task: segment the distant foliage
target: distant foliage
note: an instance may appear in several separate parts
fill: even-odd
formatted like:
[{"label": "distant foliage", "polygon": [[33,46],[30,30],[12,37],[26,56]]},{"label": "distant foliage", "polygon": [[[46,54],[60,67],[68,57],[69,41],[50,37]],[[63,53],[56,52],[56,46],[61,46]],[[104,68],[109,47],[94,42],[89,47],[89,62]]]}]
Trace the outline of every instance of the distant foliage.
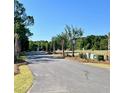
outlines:
[{"label": "distant foliage", "polygon": [[83,43],[81,47],[82,48],[86,49],[87,50],[91,49],[94,50],[108,50],[108,36],[107,35],[99,36],[92,35],[82,38],[82,41],[80,42],[84,42]]},{"label": "distant foliage", "polygon": [[49,51],[51,46],[51,42],[40,40],[42,41],[29,41],[29,51],[37,51],[37,49],[45,51]]},{"label": "distant foliage", "polygon": [[[90,35],[90,36],[79,38],[76,39],[76,42],[75,49],[79,50],[83,50],[83,49],[87,50],[91,50],[89,49],[94,50],[108,50],[108,36],[106,35],[98,36],[92,35]],[[57,37],[54,37],[54,41],[51,41],[55,43],[55,49],[58,50],[56,49],[61,49],[61,38],[59,36],[55,36]],[[66,39],[65,45],[65,49],[71,50],[72,45],[71,44],[70,40],[68,39]]]},{"label": "distant foliage", "polygon": [[51,41],[47,42],[49,41],[30,41],[29,44],[29,49],[30,51],[35,50],[37,50],[38,47],[40,49],[38,50],[54,51],[60,49],[58,50],[62,50],[62,42],[64,39],[64,49],[67,50],[72,50],[72,39],[75,39],[76,40],[75,47],[76,50],[108,50],[108,47],[109,35],[103,35],[99,36],[95,35],[90,35],[86,37],[82,37],[83,35],[84,30],[83,30],[80,28],[75,27],[66,25],[65,27],[65,31],[51,38]]}]

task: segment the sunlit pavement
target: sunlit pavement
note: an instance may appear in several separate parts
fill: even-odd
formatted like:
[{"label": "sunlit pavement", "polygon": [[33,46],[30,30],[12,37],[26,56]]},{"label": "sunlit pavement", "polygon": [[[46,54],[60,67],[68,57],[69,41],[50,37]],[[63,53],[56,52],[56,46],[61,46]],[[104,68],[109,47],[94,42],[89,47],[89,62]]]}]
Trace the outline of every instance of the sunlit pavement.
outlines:
[{"label": "sunlit pavement", "polygon": [[58,59],[50,55],[48,55],[44,52],[30,52],[26,54],[28,54],[28,58],[29,66],[34,76],[34,82],[32,87],[29,92],[30,93],[110,93],[109,91],[109,87],[110,79],[109,81],[110,76],[109,75],[110,73],[109,69],[107,69],[99,68],[76,62],[70,62],[66,60],[62,59]]}]

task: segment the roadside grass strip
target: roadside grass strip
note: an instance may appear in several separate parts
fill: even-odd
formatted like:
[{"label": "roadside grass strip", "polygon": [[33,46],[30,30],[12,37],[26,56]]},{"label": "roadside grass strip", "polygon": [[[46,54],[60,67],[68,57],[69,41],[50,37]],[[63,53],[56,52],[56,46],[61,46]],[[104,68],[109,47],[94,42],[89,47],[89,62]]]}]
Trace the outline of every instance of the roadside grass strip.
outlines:
[{"label": "roadside grass strip", "polygon": [[16,59],[19,61],[22,61],[23,59],[23,61],[27,59],[27,57],[25,56],[20,56]]},{"label": "roadside grass strip", "polygon": [[21,65],[23,66],[19,66],[20,72],[20,73],[14,76],[14,93],[26,93],[31,86],[33,82],[33,78],[32,74],[27,65]]},{"label": "roadside grass strip", "polygon": [[20,59],[24,60],[28,58],[25,56],[20,56]]},{"label": "roadside grass strip", "polygon": [[96,63],[85,63],[91,66],[93,66],[103,68],[110,68],[110,64],[106,64]]}]

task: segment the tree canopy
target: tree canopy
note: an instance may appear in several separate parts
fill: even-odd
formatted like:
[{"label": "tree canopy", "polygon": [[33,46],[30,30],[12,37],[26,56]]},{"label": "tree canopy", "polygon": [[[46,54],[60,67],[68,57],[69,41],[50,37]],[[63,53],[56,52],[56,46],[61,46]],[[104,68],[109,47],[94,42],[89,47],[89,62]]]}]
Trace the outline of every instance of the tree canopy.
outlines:
[{"label": "tree canopy", "polygon": [[[81,29],[83,28],[79,28],[72,26],[70,26],[66,25],[63,32],[51,38],[51,41],[47,42],[49,41],[29,41],[33,43],[31,44],[30,43],[30,48],[31,46],[32,44],[33,46],[34,47],[38,47],[39,45],[41,50],[45,50],[47,49],[45,48],[49,48],[46,50],[48,50],[54,51],[58,49],[61,50],[62,50],[62,43],[64,39],[64,49],[67,50],[72,50],[72,39],[74,38],[76,40],[75,49],[78,50],[84,50],[82,49],[89,50],[108,50],[108,47],[109,35],[100,35],[102,36],[98,35],[100,36],[95,35],[91,35],[84,37],[83,34],[84,30]],[[35,48],[32,50],[36,50]],[[29,49],[31,50],[31,48]]]},{"label": "tree canopy", "polygon": [[30,32],[29,27],[30,25],[31,27],[34,23],[34,19],[33,16],[30,16],[26,14],[26,10],[23,5],[23,4],[18,1],[19,0],[14,0],[14,33],[18,34],[20,42],[21,51],[25,51],[28,50],[28,44],[29,46],[28,42],[29,44],[28,37],[33,35],[34,34]]}]

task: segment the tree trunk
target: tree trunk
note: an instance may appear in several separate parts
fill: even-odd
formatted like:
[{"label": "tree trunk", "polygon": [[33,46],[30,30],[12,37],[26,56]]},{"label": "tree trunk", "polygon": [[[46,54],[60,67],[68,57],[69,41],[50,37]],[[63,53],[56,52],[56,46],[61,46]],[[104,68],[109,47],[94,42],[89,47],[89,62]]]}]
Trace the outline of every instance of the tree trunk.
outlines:
[{"label": "tree trunk", "polygon": [[20,49],[20,45],[19,38],[18,34],[15,33],[14,40],[15,38],[14,42],[15,40],[14,45],[14,63],[18,62],[17,61],[18,55],[19,57]]},{"label": "tree trunk", "polygon": [[65,57],[64,48],[64,38],[62,41],[62,51],[63,57]]}]

